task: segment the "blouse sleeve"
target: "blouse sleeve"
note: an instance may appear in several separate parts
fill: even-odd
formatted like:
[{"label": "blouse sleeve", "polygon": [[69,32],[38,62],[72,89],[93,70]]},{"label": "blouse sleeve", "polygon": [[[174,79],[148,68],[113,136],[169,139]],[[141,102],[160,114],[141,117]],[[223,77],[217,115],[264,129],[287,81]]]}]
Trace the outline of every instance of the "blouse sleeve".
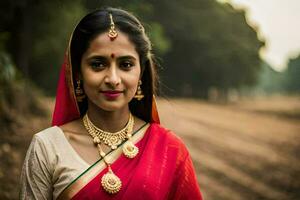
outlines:
[{"label": "blouse sleeve", "polygon": [[189,153],[188,153],[185,159],[178,168],[171,190],[173,191],[170,194],[169,199],[180,200],[203,200],[199,188],[192,161],[190,156]]},{"label": "blouse sleeve", "polygon": [[50,167],[51,166],[48,161],[46,148],[44,147],[43,143],[39,137],[35,135],[33,138],[26,155],[23,166],[21,176],[21,185],[20,198],[21,200],[28,199],[48,200],[52,199],[52,189]]}]

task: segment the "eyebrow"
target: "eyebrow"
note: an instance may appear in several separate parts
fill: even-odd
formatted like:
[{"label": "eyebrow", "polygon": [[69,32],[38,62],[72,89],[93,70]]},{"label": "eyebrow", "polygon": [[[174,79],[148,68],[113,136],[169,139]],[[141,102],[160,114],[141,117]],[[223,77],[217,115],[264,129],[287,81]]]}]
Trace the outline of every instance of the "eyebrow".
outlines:
[{"label": "eyebrow", "polygon": [[[112,57],[108,56],[93,55],[86,58],[88,59],[85,60],[100,59],[109,59]],[[126,56],[122,56],[116,57],[118,61],[119,60],[126,60],[130,59],[133,60],[137,60],[134,56],[128,55],[124,55]]]},{"label": "eyebrow", "polygon": [[132,56],[128,55],[126,56],[121,56],[116,58],[119,60],[127,60],[125,59],[129,60],[128,59],[136,60],[136,58]]}]

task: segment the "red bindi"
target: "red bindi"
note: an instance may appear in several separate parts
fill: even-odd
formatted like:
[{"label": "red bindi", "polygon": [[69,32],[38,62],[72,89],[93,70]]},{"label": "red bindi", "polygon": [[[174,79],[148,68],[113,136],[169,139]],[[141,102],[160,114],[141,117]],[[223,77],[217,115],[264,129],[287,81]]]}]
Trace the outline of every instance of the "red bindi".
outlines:
[{"label": "red bindi", "polygon": [[115,54],[113,52],[111,55],[111,58],[114,58],[115,56]]}]

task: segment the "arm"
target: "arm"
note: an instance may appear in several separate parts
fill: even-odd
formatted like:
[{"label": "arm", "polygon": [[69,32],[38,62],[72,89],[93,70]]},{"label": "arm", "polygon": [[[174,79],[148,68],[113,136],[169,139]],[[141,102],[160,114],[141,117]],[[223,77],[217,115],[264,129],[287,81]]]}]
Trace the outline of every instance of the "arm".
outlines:
[{"label": "arm", "polygon": [[21,184],[20,199],[24,200],[25,199],[29,199],[48,200],[52,199],[52,190],[50,164],[48,160],[47,152],[41,140],[38,136],[34,136],[26,155],[23,166],[22,170],[21,179]]},{"label": "arm", "polygon": [[200,192],[196,176],[195,175],[195,171],[189,153],[188,153],[183,161],[178,168],[177,172],[176,172],[169,197],[169,199],[180,200],[201,200],[203,199]]}]

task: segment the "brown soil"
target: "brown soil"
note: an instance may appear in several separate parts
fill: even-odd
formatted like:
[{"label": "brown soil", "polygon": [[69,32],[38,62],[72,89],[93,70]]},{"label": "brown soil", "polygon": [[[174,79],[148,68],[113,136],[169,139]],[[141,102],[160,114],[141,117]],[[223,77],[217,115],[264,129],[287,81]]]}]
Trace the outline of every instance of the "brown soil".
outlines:
[{"label": "brown soil", "polygon": [[[38,113],[33,114],[31,113],[23,113],[21,112],[16,115],[15,110],[11,110],[15,119],[14,123],[8,127],[1,127],[0,148],[0,199],[3,200],[9,199],[13,200],[15,199],[19,199],[19,185],[20,173],[25,155],[33,134],[45,128],[50,126],[51,111],[54,105],[53,99],[46,98],[42,98],[36,103],[40,103],[41,107],[45,107],[45,111],[41,110],[42,114]],[[22,101],[21,99],[18,101]]]},{"label": "brown soil", "polygon": [[[191,154],[203,195],[206,200],[249,200],[253,199],[280,200],[293,200],[300,199],[300,97],[274,97],[272,98],[263,98],[241,101],[234,104],[222,105],[187,99],[159,100],[159,107],[162,124],[172,130],[184,140]],[[0,146],[0,199],[18,199],[18,190],[20,171],[25,154],[33,134],[49,126],[52,108],[54,104],[52,99],[43,99],[43,105],[49,112],[47,117],[27,117],[19,120],[10,132],[5,131],[1,133]]]},{"label": "brown soil", "polygon": [[261,98],[241,101],[234,104],[226,105],[217,105],[199,101],[183,99],[166,101],[161,101],[159,105],[162,122],[164,124],[177,133],[185,142],[189,149],[194,162],[195,167],[201,189],[206,200],[248,200],[252,199],[281,200],[293,200],[300,199],[300,97],[273,97],[271,98]]}]

